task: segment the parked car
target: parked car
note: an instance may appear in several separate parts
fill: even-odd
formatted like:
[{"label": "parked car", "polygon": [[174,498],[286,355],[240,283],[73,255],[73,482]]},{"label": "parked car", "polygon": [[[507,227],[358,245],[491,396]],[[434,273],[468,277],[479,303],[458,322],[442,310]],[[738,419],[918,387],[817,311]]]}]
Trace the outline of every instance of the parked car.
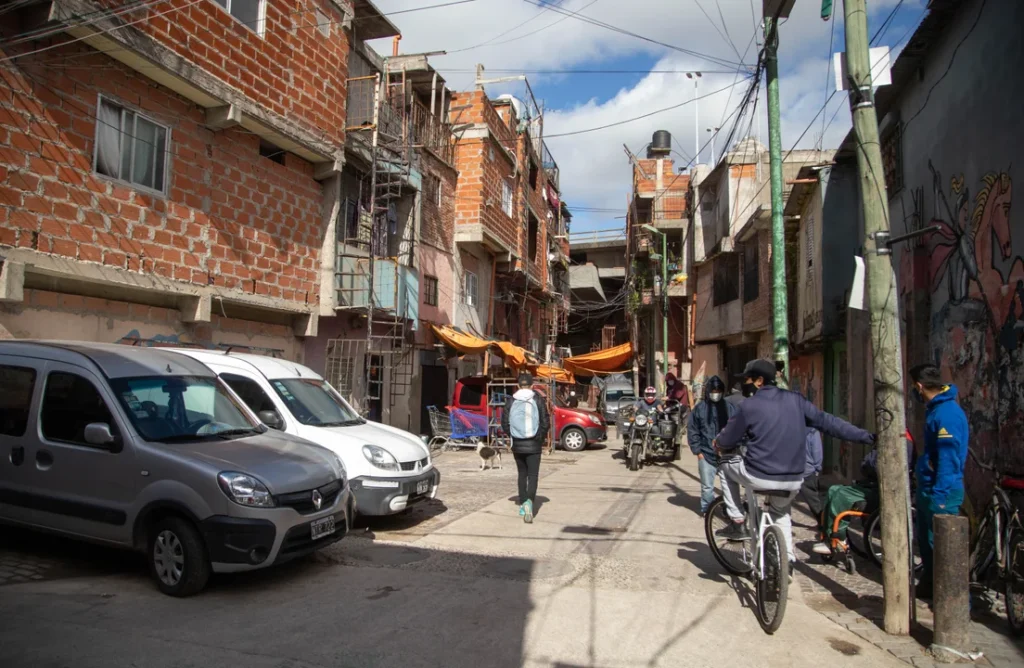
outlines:
[{"label": "parked car", "polygon": [[634,393],[632,383],[619,381],[611,381],[602,388],[598,402],[600,411],[607,423],[615,423],[618,427],[619,421],[619,407],[631,406],[636,402],[637,398]]},{"label": "parked car", "polygon": [[143,552],[160,591],[177,597],[201,592],[212,572],[232,572],[261,568],[303,555],[341,539],[349,528],[354,505],[342,461],[331,451],[287,434],[269,431],[210,369],[196,360],[167,350],[92,343],[7,341],[0,344],[0,521]]},{"label": "parked car", "polygon": [[254,413],[270,428],[306,439],[327,448],[339,456],[344,463],[359,514],[373,516],[396,514],[423,500],[436,497],[441,475],[433,465],[429,451],[420,438],[406,431],[364,419],[322,377],[306,366],[266,356],[191,349],[175,349],[178,353],[188,356],[208,366],[240,396]]},{"label": "parked car", "polygon": [[[603,417],[597,412],[576,408],[569,408],[556,398],[552,423],[557,444],[565,450],[575,452],[584,450],[588,446],[607,440],[607,426]],[[470,376],[459,379],[456,383],[452,404],[456,408],[490,416],[487,394],[487,386],[488,380],[486,376]],[[538,386],[534,388],[542,393],[547,391],[546,387]]]}]

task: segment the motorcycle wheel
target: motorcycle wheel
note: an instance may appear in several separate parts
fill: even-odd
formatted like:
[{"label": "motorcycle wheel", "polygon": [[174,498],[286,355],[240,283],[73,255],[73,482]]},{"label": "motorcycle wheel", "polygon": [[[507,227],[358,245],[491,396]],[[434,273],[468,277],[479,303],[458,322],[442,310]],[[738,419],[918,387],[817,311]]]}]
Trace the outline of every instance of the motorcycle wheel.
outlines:
[{"label": "motorcycle wheel", "polygon": [[630,447],[629,462],[629,471],[638,471],[640,467],[640,451],[641,449],[639,444],[634,444]]}]

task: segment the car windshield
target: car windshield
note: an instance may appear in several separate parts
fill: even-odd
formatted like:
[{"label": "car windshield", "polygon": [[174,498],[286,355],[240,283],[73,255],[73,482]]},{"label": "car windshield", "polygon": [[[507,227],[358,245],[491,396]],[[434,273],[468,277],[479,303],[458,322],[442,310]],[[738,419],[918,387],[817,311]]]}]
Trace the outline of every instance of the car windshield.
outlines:
[{"label": "car windshield", "polygon": [[296,379],[271,380],[271,384],[296,419],[304,425],[327,427],[363,424],[365,420],[326,382],[321,380],[296,378]]},{"label": "car windshield", "polygon": [[606,390],[606,402],[617,402],[621,400],[632,402],[635,398],[631,391],[617,390]]},{"label": "car windshield", "polygon": [[263,432],[266,428],[252,420],[219,379],[208,377],[177,376],[173,377],[146,377],[113,379],[111,384],[120,403],[137,431],[145,440],[165,443],[202,441],[240,437]]}]

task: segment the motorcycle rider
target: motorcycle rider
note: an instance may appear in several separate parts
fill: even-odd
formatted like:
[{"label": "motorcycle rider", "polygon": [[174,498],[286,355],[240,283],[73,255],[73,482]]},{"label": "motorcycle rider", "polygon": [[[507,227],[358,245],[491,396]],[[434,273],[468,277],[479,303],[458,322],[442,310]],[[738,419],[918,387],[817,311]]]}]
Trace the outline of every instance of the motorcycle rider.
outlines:
[{"label": "motorcycle rider", "polygon": [[739,504],[739,484],[750,489],[784,491],[788,493],[785,497],[771,497],[769,511],[774,522],[782,528],[790,561],[795,561],[790,513],[790,506],[803,482],[807,451],[806,444],[807,426],[813,427],[824,433],[848,441],[874,445],[874,435],[819,409],[800,394],[778,388],[776,364],[759,358],[748,363],[742,375],[746,383],[757,389],[754,394],[744,401],[716,439],[716,447],[723,452],[735,451],[742,442],[746,444],[746,454],[741,457],[732,452],[730,458],[721,457],[720,469],[723,475],[723,497],[731,523],[727,528],[716,531],[716,535],[735,541],[750,540],[744,514]]},{"label": "motorcycle rider", "polygon": [[704,399],[697,404],[688,416],[687,437],[691,452],[698,457],[698,465],[701,488],[701,515],[705,514],[714,497],[715,478],[718,472],[719,461],[713,443],[716,436],[726,425],[728,421],[737,411],[737,407],[723,399],[725,385],[718,376],[712,376],[704,386]]},{"label": "motorcycle rider", "polygon": [[659,412],[664,412],[664,404],[658,397],[657,389],[651,385],[645,388],[642,399],[636,401],[634,405],[635,411],[646,410],[655,410]]}]

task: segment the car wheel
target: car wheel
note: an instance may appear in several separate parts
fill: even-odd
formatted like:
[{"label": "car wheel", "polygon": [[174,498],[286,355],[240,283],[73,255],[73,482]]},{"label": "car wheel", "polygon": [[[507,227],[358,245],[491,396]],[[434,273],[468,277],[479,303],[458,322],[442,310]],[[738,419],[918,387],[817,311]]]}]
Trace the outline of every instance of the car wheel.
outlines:
[{"label": "car wheel", "polygon": [[154,525],[150,534],[148,557],[150,569],[159,589],[165,594],[177,597],[187,597],[198,593],[205,587],[211,572],[211,568],[202,537],[192,523],[180,517],[168,517],[159,521]]},{"label": "car wheel", "polygon": [[568,428],[562,433],[561,442],[562,448],[567,451],[574,452],[578,452],[584,450],[587,444],[587,440],[584,431],[578,428]]}]

